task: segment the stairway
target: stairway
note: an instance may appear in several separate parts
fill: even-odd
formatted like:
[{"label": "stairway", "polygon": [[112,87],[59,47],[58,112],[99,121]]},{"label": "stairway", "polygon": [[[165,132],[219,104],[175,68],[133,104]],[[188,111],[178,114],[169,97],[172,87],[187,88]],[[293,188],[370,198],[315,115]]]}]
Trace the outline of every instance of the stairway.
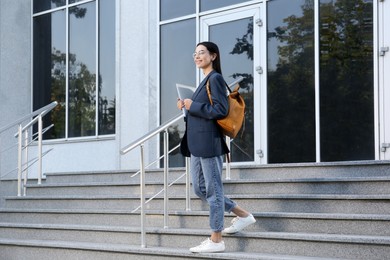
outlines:
[{"label": "stairway", "polygon": [[[239,234],[223,236],[227,249],[224,253],[212,254],[192,254],[188,249],[204,240],[210,233],[208,225],[208,206],[192,195],[191,211],[185,211],[185,184],[183,179],[169,188],[169,228],[163,228],[163,195],[147,204],[146,231],[146,248],[141,248],[139,212],[131,213],[139,204],[139,177],[131,178],[132,172],[125,171],[109,172],[48,173],[41,185],[29,182],[26,197],[16,197],[16,193],[5,196],[0,211],[0,259],[184,259],[367,259],[390,259],[390,161],[370,161],[366,162],[320,163],[233,167],[230,180],[224,181],[225,193],[245,208],[251,211],[258,221]],[[163,172],[159,170],[151,170],[146,173],[147,195],[152,196],[162,189]],[[183,168],[170,169],[170,181],[174,180],[183,173]],[[227,226],[233,216],[227,213],[225,221]],[[2,187],[15,184],[2,180]]]}]

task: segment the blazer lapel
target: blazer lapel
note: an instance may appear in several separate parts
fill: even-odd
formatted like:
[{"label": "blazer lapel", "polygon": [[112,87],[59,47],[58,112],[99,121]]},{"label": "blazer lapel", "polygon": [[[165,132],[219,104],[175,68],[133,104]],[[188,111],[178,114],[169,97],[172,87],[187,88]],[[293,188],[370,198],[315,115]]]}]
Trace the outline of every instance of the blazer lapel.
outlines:
[{"label": "blazer lapel", "polygon": [[203,79],[194,93],[192,97],[192,100],[194,100],[200,92],[201,90],[201,89],[205,87],[207,81],[212,74],[216,72],[214,70],[212,71]]}]

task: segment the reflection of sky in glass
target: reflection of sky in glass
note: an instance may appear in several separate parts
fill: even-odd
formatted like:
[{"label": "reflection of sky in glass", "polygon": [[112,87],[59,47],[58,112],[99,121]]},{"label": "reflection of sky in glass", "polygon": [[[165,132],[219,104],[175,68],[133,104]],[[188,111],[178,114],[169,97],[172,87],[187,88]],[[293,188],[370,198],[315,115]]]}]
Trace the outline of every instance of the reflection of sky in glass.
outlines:
[{"label": "reflection of sky in glass", "polygon": [[252,60],[248,59],[247,53],[245,52],[241,54],[231,54],[234,47],[237,42],[236,38],[242,38],[247,31],[248,25],[253,20],[248,18],[247,19],[243,19],[216,25],[210,26],[210,40],[216,43],[220,50],[221,58],[221,62],[222,72],[225,79],[228,83],[234,80],[230,75],[237,73],[252,73],[253,69],[253,64]]},{"label": "reflection of sky in glass", "polygon": [[33,7],[34,13],[35,13],[47,10],[58,7],[64,6],[66,2],[66,0],[58,0],[54,1],[50,0],[33,0]]},{"label": "reflection of sky in glass", "polygon": [[66,49],[65,32],[65,10],[61,10],[52,13],[52,30],[51,28],[52,34],[52,49],[57,49],[55,50],[62,52],[60,53],[65,53]]},{"label": "reflection of sky in glass", "polygon": [[179,83],[196,87],[195,85],[196,79],[196,68],[193,59],[192,54],[195,48],[196,35],[195,18],[183,21],[169,24],[161,26],[161,95],[161,120],[164,122],[169,119],[178,114],[176,103],[177,98],[176,83]]},{"label": "reflection of sky in glass", "polygon": [[192,14],[196,12],[196,1],[192,0],[160,0],[160,16],[161,16],[160,20],[165,20],[175,18],[186,15]]},{"label": "reflection of sky in glass", "polygon": [[96,45],[95,42],[95,18],[96,14],[95,9],[95,3],[91,2],[77,7],[82,8],[86,8],[87,10],[84,17],[78,19],[74,14],[70,14],[69,21],[70,30],[69,43],[69,52],[76,55],[77,63],[82,63],[86,65],[88,69],[91,73],[96,73],[95,62]]},{"label": "reflection of sky in glass", "polygon": [[[276,0],[268,2],[267,8],[267,18],[268,16],[267,25],[267,32],[268,36],[275,32],[275,28],[284,26],[288,25],[282,20],[288,17],[294,15],[298,17],[302,16],[303,14],[301,6],[304,4],[305,0]],[[274,38],[268,38],[268,70],[275,70],[278,62],[278,46],[285,45],[287,43],[282,43]]]},{"label": "reflection of sky in glass", "polygon": [[250,0],[201,0],[200,3],[200,5],[201,11],[205,11],[218,8],[227,6],[231,5],[246,2]]},{"label": "reflection of sky in glass", "polygon": [[115,14],[115,2],[111,0],[100,1],[100,34],[99,38],[100,44],[99,58],[100,62],[99,65],[99,72],[102,79],[102,88],[101,97],[107,97],[107,100],[113,101],[115,96],[115,16],[112,14]]}]

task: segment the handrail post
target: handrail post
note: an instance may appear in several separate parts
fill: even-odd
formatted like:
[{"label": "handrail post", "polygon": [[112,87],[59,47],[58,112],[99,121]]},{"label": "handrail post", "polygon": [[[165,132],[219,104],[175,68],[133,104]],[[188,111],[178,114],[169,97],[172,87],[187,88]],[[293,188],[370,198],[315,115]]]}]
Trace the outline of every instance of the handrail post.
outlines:
[{"label": "handrail post", "polygon": [[169,159],[168,161],[169,144],[169,140],[168,127],[164,132],[164,228],[168,228],[168,182],[168,167]]},{"label": "handrail post", "polygon": [[191,207],[190,192],[190,159],[189,157],[185,157],[185,161],[186,175],[186,211],[191,211]]},{"label": "handrail post", "polygon": [[[230,163],[231,157],[230,160],[228,158],[229,154],[227,154],[226,159],[227,159],[226,162],[226,180],[230,180],[231,178],[231,173],[230,169],[231,171]],[[230,152],[231,147],[230,142],[231,144],[231,140],[230,137],[226,136],[226,142],[229,150]]]},{"label": "handrail post", "polygon": [[21,123],[18,127],[18,178],[17,183],[18,187],[17,188],[17,196],[21,196],[21,187],[22,169],[22,126]]},{"label": "handrail post", "polygon": [[42,130],[43,126],[42,119],[42,114],[40,114],[38,120],[38,184],[41,184],[42,176]]},{"label": "handrail post", "polygon": [[145,224],[145,174],[144,155],[144,144],[140,144],[140,166],[141,170],[140,179],[140,189],[141,197],[140,195],[141,205],[141,246],[142,248],[146,248],[146,243]]},{"label": "handrail post", "polygon": [[26,188],[28,176],[28,166],[29,168],[28,161],[28,132],[26,129],[25,134],[25,138],[24,136],[25,143],[24,141],[25,149],[25,157],[26,166],[24,171],[24,175],[23,192],[23,196],[26,196]]}]

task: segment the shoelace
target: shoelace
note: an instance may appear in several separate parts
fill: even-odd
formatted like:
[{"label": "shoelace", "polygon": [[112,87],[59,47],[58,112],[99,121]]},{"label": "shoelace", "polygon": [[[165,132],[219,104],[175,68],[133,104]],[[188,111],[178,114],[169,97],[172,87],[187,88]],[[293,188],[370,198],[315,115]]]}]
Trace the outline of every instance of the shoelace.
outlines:
[{"label": "shoelace", "polygon": [[201,241],[201,245],[203,245],[209,243],[209,241],[212,239],[208,238],[202,242]]},{"label": "shoelace", "polygon": [[239,220],[239,217],[236,217],[232,219],[231,223],[233,224]]}]

